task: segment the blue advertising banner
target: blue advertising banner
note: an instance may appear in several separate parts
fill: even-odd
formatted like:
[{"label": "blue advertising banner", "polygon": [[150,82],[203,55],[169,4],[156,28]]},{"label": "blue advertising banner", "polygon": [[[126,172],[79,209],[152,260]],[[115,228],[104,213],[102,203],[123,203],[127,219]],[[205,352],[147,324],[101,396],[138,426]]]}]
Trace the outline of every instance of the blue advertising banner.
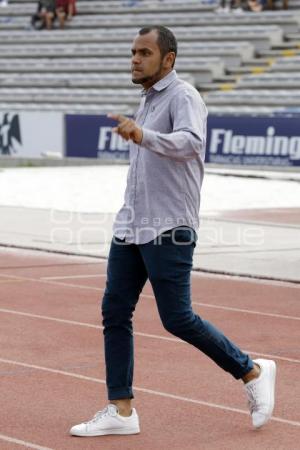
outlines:
[{"label": "blue advertising banner", "polygon": [[255,165],[278,166],[300,166],[300,117],[294,116],[275,117],[271,116],[209,116],[208,121],[208,130],[206,158],[207,162],[222,164]]},{"label": "blue advertising banner", "polygon": [[[275,166],[300,166],[300,116],[215,116],[208,116],[208,123],[206,161],[217,164]],[[116,122],[103,115],[65,115],[66,131],[66,148],[65,157],[76,157],[129,160],[128,143],[111,131]]]},{"label": "blue advertising banner", "polygon": [[104,115],[65,115],[66,137],[66,148],[65,157],[72,157],[93,158],[112,159],[123,159],[127,160],[129,157],[128,143],[115,133],[112,132],[112,128],[116,125],[116,122]]}]

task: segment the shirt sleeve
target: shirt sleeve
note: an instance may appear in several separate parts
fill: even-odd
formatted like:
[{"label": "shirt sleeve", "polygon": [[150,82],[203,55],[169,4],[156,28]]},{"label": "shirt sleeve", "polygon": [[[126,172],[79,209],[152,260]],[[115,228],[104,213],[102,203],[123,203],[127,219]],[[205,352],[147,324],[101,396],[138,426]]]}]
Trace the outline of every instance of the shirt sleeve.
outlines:
[{"label": "shirt sleeve", "polygon": [[143,135],[141,146],[162,156],[170,158],[179,161],[184,161],[192,159],[200,156],[204,161],[206,140],[206,131],[207,111],[203,101],[198,93],[182,91],[175,96],[170,103],[170,112],[173,125],[173,130],[169,133],[162,133],[142,127]]}]

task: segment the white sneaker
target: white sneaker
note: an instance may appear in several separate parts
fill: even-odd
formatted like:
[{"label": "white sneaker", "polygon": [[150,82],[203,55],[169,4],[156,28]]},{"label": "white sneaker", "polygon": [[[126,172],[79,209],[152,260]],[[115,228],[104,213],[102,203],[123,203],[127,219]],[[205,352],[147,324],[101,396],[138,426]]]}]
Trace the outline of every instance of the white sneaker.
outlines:
[{"label": "white sneaker", "polygon": [[118,408],[113,404],[109,404],[106,408],[101,411],[98,411],[90,421],[73,426],[70,431],[70,434],[76,436],[85,436],[89,437],[93,436],[110,435],[110,434],[121,435],[137,434],[140,432],[139,419],[135,408],[133,408],[131,416],[127,417],[121,416],[118,412]]},{"label": "white sneaker", "polygon": [[216,11],[218,13],[228,13],[230,12],[230,8],[227,6],[221,7],[221,6],[217,8]]},{"label": "white sneaker", "polygon": [[274,407],[275,388],[276,368],[276,363],[272,360],[258,359],[253,361],[255,363],[260,366],[261,372],[259,377],[245,384],[245,388],[248,398],[248,402],[254,428],[259,428],[270,420]]},{"label": "white sneaker", "polygon": [[238,8],[235,8],[231,11],[235,14],[240,14],[244,13],[244,10],[240,7],[236,7]]}]

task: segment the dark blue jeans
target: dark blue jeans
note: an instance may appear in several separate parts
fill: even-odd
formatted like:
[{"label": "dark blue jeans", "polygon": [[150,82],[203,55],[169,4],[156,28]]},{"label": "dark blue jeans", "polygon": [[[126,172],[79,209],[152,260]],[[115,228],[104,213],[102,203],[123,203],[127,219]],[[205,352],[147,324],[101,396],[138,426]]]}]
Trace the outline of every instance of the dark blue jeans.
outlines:
[{"label": "dark blue jeans", "polygon": [[232,374],[236,379],[240,379],[253,368],[253,361],[211,324],[194,313],[191,306],[190,277],[196,234],[191,228],[176,228],[160,235],[157,239],[148,243],[139,245],[126,243],[116,238],[112,242],[109,255],[107,274],[107,282],[102,305],[105,350],[106,372],[106,378],[109,400],[115,400],[125,398],[133,398],[132,384],[133,380],[134,355],[132,317],[141,292],[148,277],[153,289],[161,321],[166,330],[194,346],[203,352],[222,368]]}]

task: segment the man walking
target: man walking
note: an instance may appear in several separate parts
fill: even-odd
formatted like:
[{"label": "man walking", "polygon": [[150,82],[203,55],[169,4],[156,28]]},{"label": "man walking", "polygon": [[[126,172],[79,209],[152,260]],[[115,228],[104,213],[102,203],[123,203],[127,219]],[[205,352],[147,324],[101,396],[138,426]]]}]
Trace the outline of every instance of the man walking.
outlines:
[{"label": "man walking", "polygon": [[274,361],[260,359],[253,361],[215,327],[194,313],[191,306],[190,281],[193,253],[197,237],[196,232],[199,224],[200,191],[203,178],[206,134],[206,108],[198,92],[191,86],[178,78],[173,68],[177,52],[177,42],[172,32],[161,25],[141,29],[132,44],[132,82],[143,86],[141,103],[134,120],[120,115],[110,116],[119,122],[114,131],[130,142],[130,165],[124,204],[117,216],[114,226],[114,237],[111,244],[107,273],[107,282],[102,305],[105,349],[106,376],[109,404],[89,421],[72,427],[69,433],[79,436],[96,436],[110,434],[135,434],[140,432],[138,414],[132,406],[133,392],[132,388],[134,359],[133,346],[132,316],[140,294],[147,279],[151,282],[161,320],[166,330],[199,349],[235,378],[244,381],[254,427],[262,427],[270,418],[273,412],[276,368]]}]

